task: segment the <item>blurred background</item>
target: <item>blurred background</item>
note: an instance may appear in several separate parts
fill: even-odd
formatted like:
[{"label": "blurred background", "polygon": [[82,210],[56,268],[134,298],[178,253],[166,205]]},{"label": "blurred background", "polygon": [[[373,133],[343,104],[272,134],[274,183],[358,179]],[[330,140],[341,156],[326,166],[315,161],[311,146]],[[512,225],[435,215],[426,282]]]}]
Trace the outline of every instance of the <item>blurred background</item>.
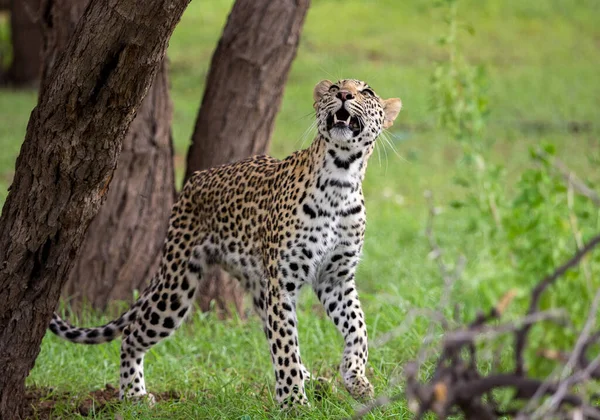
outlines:
[{"label": "blurred background", "polygon": [[[600,2],[593,0],[478,0],[444,1],[422,0],[314,0],[309,9],[272,136],[270,153],[280,159],[309,144],[313,137],[312,89],[321,79],[357,78],[368,82],[381,97],[401,97],[404,108],[371,159],[364,186],[368,216],[368,231],[358,279],[373,337],[390,330],[402,322],[408,310],[415,307],[437,308],[443,293],[442,283],[424,232],[430,207],[423,193],[431,190],[439,211],[434,230],[445,252],[443,258],[452,266],[459,254],[466,257],[466,267],[452,294],[461,304],[465,320],[478,309],[494,303],[511,286],[521,291],[519,308],[525,307],[527,290],[536,280],[571,254],[591,233],[600,230],[600,215],[596,207],[566,184],[555,164],[557,159],[597,192],[600,179]],[[192,1],[172,38],[168,49],[170,89],[174,110],[172,127],[177,187],[182,185],[186,156],[204,89],[210,62],[233,2],[229,0],[214,0],[210,2]],[[0,206],[5,198],[30,113],[37,101],[36,89],[0,88]],[[572,304],[575,320],[583,320],[594,289],[599,286],[600,258],[597,252],[581,272],[574,273],[544,305]],[[412,356],[422,339],[425,324],[397,339],[398,346],[383,348],[373,354],[382,376],[389,374],[395,362]],[[0,58],[6,67],[11,61],[9,19],[5,12],[0,17]],[[547,340],[564,340],[565,332],[546,335]]]},{"label": "blurred background", "polygon": [[[439,205],[456,204],[469,194],[458,178],[470,176],[462,142],[449,124],[440,124],[441,115],[458,107],[481,107],[477,119],[483,127],[471,139],[488,167],[495,165],[504,173],[498,187],[510,199],[511,191],[530,164],[530,148],[550,144],[563,161],[578,173],[598,181],[600,148],[598,119],[600,115],[600,4],[593,0],[541,0],[526,3],[519,0],[405,1],[353,1],[315,0],[309,8],[296,57],[293,62],[273,134],[270,153],[279,159],[309,144],[316,131],[309,129],[315,117],[312,108],[312,87],[322,79],[358,78],[367,81],[381,97],[401,97],[404,109],[386,137],[388,142],[380,141],[371,161],[364,187],[369,217],[365,257],[360,268],[362,287],[371,292],[394,292],[409,300],[411,292],[435,305],[436,293],[420,293],[431,288],[422,272],[428,246],[422,235],[427,212],[423,191],[432,190]],[[188,148],[212,56],[233,3],[229,0],[217,0],[207,3],[192,0],[168,47],[170,92],[174,107],[173,134],[177,188],[181,186]],[[31,110],[37,101],[37,90],[8,87],[0,89],[0,204],[4,201]],[[457,88],[440,87],[433,76],[448,65],[453,49],[458,49],[469,69],[452,68],[458,80],[476,72],[471,82],[455,81]],[[467,212],[450,209],[442,218],[441,235],[466,235]],[[9,13],[0,14],[0,46],[5,67],[11,63]],[[481,249],[474,232],[472,237],[456,237],[448,245],[468,254],[470,246]],[[450,46],[451,24],[456,24],[456,32]],[[477,90],[474,96],[452,89]],[[410,291],[399,291],[410,283]]]},{"label": "blurred background", "polygon": [[[293,62],[271,143],[271,155],[281,158],[309,144],[316,131],[308,129],[315,118],[312,109],[312,88],[322,79],[358,78],[367,81],[381,97],[401,97],[404,109],[387,136],[390,144],[381,141],[371,161],[365,184],[369,220],[364,262],[360,267],[363,286],[373,292],[399,288],[410,278],[411,290],[429,286],[413,273],[420,272],[427,246],[421,235],[427,211],[423,191],[432,190],[441,205],[465,197],[464,187],[452,181],[466,164],[460,142],[439,123],[440,110],[434,106],[446,92],[436,91],[432,78],[440,63],[448,63],[450,47],[439,40],[449,34],[447,3],[424,0],[404,1],[337,1],[316,0],[311,4],[303,30],[297,56]],[[458,5],[456,42],[469,65],[484,70],[483,78],[474,82],[485,101],[484,127],[476,139],[488,165],[501,164],[506,175],[502,182],[502,189],[509,192],[530,162],[530,147],[550,143],[560,158],[578,173],[598,180],[600,96],[600,5],[597,1],[543,0],[524,2],[517,0],[463,0]],[[192,1],[171,40],[168,52],[171,95],[174,106],[173,131],[177,185],[181,185],[185,160],[211,59],[233,1],[216,0],[209,3]],[[37,98],[37,90],[6,87],[0,90],[0,204],[6,196],[29,116]],[[5,67],[11,61],[9,14],[0,15],[0,41]],[[444,218],[444,232],[459,232],[466,219],[459,213]],[[455,245],[458,249],[468,247],[470,241],[465,237]]]}]

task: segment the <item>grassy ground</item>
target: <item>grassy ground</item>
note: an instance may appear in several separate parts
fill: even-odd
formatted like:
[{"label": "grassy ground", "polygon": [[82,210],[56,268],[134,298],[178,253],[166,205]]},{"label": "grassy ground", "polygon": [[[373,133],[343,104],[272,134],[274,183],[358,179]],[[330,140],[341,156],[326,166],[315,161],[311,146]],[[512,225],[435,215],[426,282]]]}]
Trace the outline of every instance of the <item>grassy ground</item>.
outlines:
[{"label": "grassy ground", "polygon": [[[428,250],[423,231],[426,213],[422,190],[432,189],[441,205],[461,196],[461,190],[450,181],[461,164],[458,146],[437,129],[428,106],[430,77],[435,61],[445,56],[435,40],[443,31],[440,11],[424,0],[401,2],[395,0],[361,1],[315,0],[310,10],[297,58],[293,66],[273,138],[272,154],[280,158],[311,141],[311,89],[321,78],[355,77],[368,81],[381,96],[401,96],[405,106],[390,136],[398,154],[382,145],[371,161],[365,185],[369,221],[364,257],[357,276],[372,341],[402,325],[410,308],[437,308],[442,292],[441,281],[433,262],[427,258]],[[529,165],[527,149],[544,141],[553,144],[564,161],[578,172],[598,179],[600,172],[590,156],[600,156],[600,80],[597,75],[600,64],[600,7],[596,1],[544,0],[525,2],[518,0],[463,0],[458,16],[474,25],[476,35],[460,37],[468,60],[488,67],[491,112],[485,137],[489,161],[504,164],[508,173],[508,192],[520,172]],[[96,416],[110,418],[118,411],[126,418],[277,418],[281,416],[273,401],[273,381],[267,346],[257,319],[221,321],[197,314],[175,337],[153,348],[146,358],[147,386],[152,391],[178,390],[184,398],[177,402],[161,402],[152,411],[143,406],[112,407]],[[170,43],[172,93],[175,109],[173,128],[177,154],[185,155],[210,59],[232,1],[192,2]],[[505,276],[478,233],[467,234],[465,214],[449,210],[440,216],[436,228],[443,246],[451,253],[460,250],[468,259],[466,270],[455,291],[465,317],[494,303],[507,288],[517,286],[521,292],[515,311],[525,304],[525,290],[536,280]],[[47,335],[28,384],[81,395],[118,380],[118,343],[93,347],[70,345]],[[300,330],[303,357],[311,370],[334,379],[337,390],[304,413],[305,418],[339,418],[351,415],[355,404],[343,389],[336,371],[341,355],[342,340],[308,293],[301,301]],[[37,93],[0,90],[0,204],[5,198],[13,167]],[[370,376],[378,394],[389,391],[390,380],[400,372],[402,363],[415,356],[425,334],[427,322],[423,319],[386,344],[371,346]],[[585,307],[590,298],[567,285],[556,290]],[[374,419],[406,415],[405,401],[377,413]],[[75,416],[69,401],[54,408],[56,417]],[[87,326],[101,322],[96,316],[80,321]]]}]

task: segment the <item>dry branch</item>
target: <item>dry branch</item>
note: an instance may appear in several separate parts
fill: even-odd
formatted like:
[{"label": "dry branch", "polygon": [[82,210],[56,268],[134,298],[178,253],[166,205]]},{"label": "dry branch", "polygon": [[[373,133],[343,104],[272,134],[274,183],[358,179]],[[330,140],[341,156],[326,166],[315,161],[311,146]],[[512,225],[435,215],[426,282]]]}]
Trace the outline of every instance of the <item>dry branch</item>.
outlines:
[{"label": "dry branch", "polygon": [[[442,351],[436,362],[434,372],[427,383],[420,382],[418,376],[421,360],[410,362],[405,366],[404,373],[406,380],[405,392],[409,406],[419,420],[429,411],[442,419],[452,415],[460,414],[468,420],[495,420],[503,416],[514,416],[518,419],[547,418],[582,419],[600,419],[600,409],[591,404],[588,397],[576,394],[574,388],[591,379],[600,380],[600,355],[589,361],[586,354],[592,345],[600,343],[600,331],[592,330],[600,303],[600,289],[596,294],[586,322],[571,353],[542,350],[539,354],[563,366],[561,378],[538,379],[530,376],[524,367],[523,356],[531,326],[547,319],[557,320],[556,311],[541,312],[538,307],[541,294],[559,278],[576,265],[600,243],[600,234],[591,239],[567,261],[552,273],[541,280],[533,290],[529,307],[526,316],[518,322],[490,325],[494,321],[500,318],[515,295],[515,291],[511,290],[490,311],[479,313],[473,321],[465,327],[447,333],[442,342]],[[491,373],[482,374],[477,363],[477,342],[500,334],[513,334],[516,343],[514,351],[515,367],[514,372],[500,372],[494,368]],[[357,411],[353,419],[361,418],[374,409],[400,399],[404,394],[381,397]],[[502,407],[495,401],[492,392],[501,389],[511,389],[515,395],[509,407]],[[435,214],[431,212],[427,230],[430,244],[437,256],[442,254],[433,236],[431,220]],[[440,268],[446,286],[453,275],[441,262]],[[543,399],[545,404],[537,404]],[[531,408],[537,409],[531,414]]]},{"label": "dry branch", "polygon": [[555,172],[557,172],[568,185],[572,186],[575,191],[591,200],[596,206],[600,207],[600,195],[590,187],[583,181],[559,159],[549,154],[541,149],[535,150],[535,155],[538,159],[546,161],[550,164]]}]

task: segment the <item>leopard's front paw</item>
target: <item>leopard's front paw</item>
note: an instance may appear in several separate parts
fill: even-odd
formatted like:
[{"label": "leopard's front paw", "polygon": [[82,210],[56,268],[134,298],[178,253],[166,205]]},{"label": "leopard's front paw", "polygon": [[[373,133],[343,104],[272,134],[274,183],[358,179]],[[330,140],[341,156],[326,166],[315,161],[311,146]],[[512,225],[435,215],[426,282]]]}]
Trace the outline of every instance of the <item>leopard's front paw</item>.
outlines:
[{"label": "leopard's front paw", "polygon": [[[289,392],[287,396],[282,395],[283,393],[278,392],[279,396],[281,394],[280,405],[282,409],[286,410],[298,407],[309,406],[308,399],[302,387],[302,389],[298,386],[294,386]],[[283,391],[287,390],[288,388],[284,386]]]},{"label": "leopard's front paw", "polygon": [[306,395],[302,395],[291,395],[283,401],[280,404],[282,410],[293,410],[300,409],[303,407],[309,407],[310,405],[308,399]]},{"label": "leopard's front paw", "polygon": [[372,399],[374,395],[374,390],[368,379],[364,375],[360,375],[349,378],[345,380],[345,384],[348,391],[355,399],[363,401]]}]

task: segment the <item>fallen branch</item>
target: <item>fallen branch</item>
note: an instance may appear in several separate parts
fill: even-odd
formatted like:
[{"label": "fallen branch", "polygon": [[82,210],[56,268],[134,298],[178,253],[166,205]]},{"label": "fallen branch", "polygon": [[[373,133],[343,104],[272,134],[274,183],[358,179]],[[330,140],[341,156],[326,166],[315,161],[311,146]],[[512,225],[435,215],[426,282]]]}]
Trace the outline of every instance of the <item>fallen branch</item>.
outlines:
[{"label": "fallen branch", "polygon": [[[542,293],[559,278],[576,265],[600,243],[600,235],[596,235],[568,260],[539,282],[533,290],[526,316],[518,322],[495,325],[489,324],[500,318],[515,295],[515,291],[510,291],[487,313],[480,312],[474,320],[462,329],[448,332],[442,341],[442,350],[430,380],[425,383],[418,382],[418,374],[422,361],[418,359],[405,365],[404,373],[406,380],[405,394],[410,408],[418,420],[430,411],[442,419],[461,413],[467,420],[495,420],[503,416],[514,416],[518,419],[545,418],[600,419],[600,408],[591,405],[587,397],[575,393],[573,389],[591,379],[600,380],[600,355],[588,362],[587,351],[592,345],[600,343],[600,330],[592,332],[600,301],[600,289],[596,294],[585,325],[579,335],[574,350],[569,354],[544,350],[538,354],[563,365],[561,377],[544,379],[530,377],[524,367],[523,354],[531,326],[545,320],[557,320],[557,311],[539,311],[538,306]],[[491,373],[483,373],[478,369],[476,344],[480,341],[509,333],[514,334],[515,344],[515,371],[504,373],[493,369]],[[361,418],[375,408],[401,399],[403,394],[381,397],[357,411],[354,418]],[[494,398],[492,392],[501,389],[511,389],[515,395],[509,407],[500,407]],[[451,280],[450,270],[440,264],[441,273]],[[529,403],[522,409],[514,408],[515,404]],[[436,242],[429,240],[433,249],[439,249]],[[538,401],[544,398],[546,405],[539,406]],[[534,407],[537,411],[529,414]]]}]

